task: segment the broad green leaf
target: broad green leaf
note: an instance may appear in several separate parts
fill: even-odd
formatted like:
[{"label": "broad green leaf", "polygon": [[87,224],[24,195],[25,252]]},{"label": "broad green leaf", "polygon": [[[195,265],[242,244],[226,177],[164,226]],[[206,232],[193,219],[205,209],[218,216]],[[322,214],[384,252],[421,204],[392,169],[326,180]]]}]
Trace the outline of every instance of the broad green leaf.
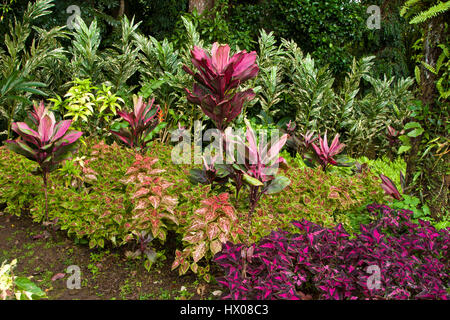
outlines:
[{"label": "broad green leaf", "polygon": [[248,175],[249,174],[244,174],[243,176],[243,180],[247,183],[253,186],[263,186],[264,184],[259,180]]},{"label": "broad green leaf", "polygon": [[424,129],[422,128],[419,128],[415,129],[411,131],[407,134],[410,137],[417,137],[421,135],[424,131]]},{"label": "broad green leaf", "polygon": [[14,282],[17,288],[22,291],[29,292],[32,294],[32,298],[45,298],[46,296],[45,292],[41,290],[38,286],[29,279],[25,277],[16,277]]},{"label": "broad green leaf", "polygon": [[406,130],[414,128],[421,128],[421,125],[417,122],[410,122],[408,123],[404,126],[405,131]]},{"label": "broad green leaf", "polygon": [[89,242],[89,246],[91,249],[96,247],[97,245],[97,243],[95,239],[91,239]]},{"label": "broad green leaf", "polygon": [[399,137],[399,139],[404,145],[408,145],[408,146],[410,145],[410,141],[408,136],[404,135],[403,135]]},{"label": "broad green leaf", "polygon": [[270,182],[270,183],[265,192],[267,194],[272,194],[277,193],[281,191],[289,185],[291,181],[290,182],[289,178],[282,176],[276,176],[276,178]]}]

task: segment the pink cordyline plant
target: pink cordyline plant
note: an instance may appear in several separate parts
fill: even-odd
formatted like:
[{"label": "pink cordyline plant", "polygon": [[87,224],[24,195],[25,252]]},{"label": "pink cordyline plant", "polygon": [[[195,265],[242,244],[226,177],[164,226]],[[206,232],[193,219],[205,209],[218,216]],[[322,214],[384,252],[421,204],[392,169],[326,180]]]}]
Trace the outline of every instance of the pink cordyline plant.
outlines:
[{"label": "pink cordyline plant", "polygon": [[240,170],[244,173],[243,180],[249,185],[250,191],[250,203],[249,218],[255,209],[257,203],[263,194],[271,194],[280,192],[290,184],[290,180],[283,176],[277,174],[280,163],[286,163],[285,159],[279,156],[280,152],[287,140],[288,135],[286,134],[276,139],[270,143],[260,141],[258,145],[256,135],[250,124],[245,118],[246,127],[247,125],[246,138],[247,143],[243,141],[239,135],[235,135],[226,130],[226,139],[228,143],[237,145],[237,153]]},{"label": "pink cordyline plant", "polygon": [[293,135],[296,127],[296,123],[291,120],[286,124],[286,130],[287,132],[290,136]]},{"label": "pink cordyline plant", "polygon": [[324,171],[325,171],[329,165],[338,165],[337,161],[333,157],[341,152],[345,145],[339,142],[339,134],[336,134],[330,146],[328,146],[327,134],[326,131],[323,140],[319,135],[319,145],[313,144],[311,145],[315,152]]},{"label": "pink cordyline plant", "polygon": [[6,146],[11,150],[26,157],[30,160],[37,162],[39,168],[37,173],[42,175],[44,186],[46,204],[45,205],[45,215],[46,221],[48,216],[47,199],[47,183],[49,173],[55,170],[62,161],[70,158],[72,153],[77,149],[75,143],[81,136],[83,132],[75,131],[68,131],[71,124],[72,120],[64,120],[57,123],[54,114],[45,107],[42,101],[38,107],[34,106],[34,110],[30,112],[29,117],[36,127],[37,131],[32,129],[24,122],[14,122],[11,129],[19,135],[18,139],[5,141]]},{"label": "pink cordyline plant", "polygon": [[403,134],[404,134],[404,130],[400,131],[398,131],[392,127],[388,125],[387,128],[387,132],[386,136],[388,140],[391,147],[398,143],[398,137]]},{"label": "pink cordyline plant", "polygon": [[40,120],[44,115],[44,114],[48,112],[48,108],[45,107],[44,102],[45,101],[40,101],[39,106],[33,105],[33,110],[29,113],[29,117],[30,119],[36,127],[38,127],[40,122]]},{"label": "pink cordyline plant", "polygon": [[305,148],[305,149],[309,149],[318,138],[319,137],[314,137],[314,131],[308,131],[304,134],[301,134],[301,135],[303,138],[303,144]]},{"label": "pink cordyline plant", "polygon": [[388,195],[392,197],[397,200],[403,200],[403,198],[392,180],[386,176],[385,176],[382,174],[380,174],[380,177],[382,181],[381,186],[387,195]]},{"label": "pink cordyline plant", "polygon": [[231,121],[232,121],[241,113],[244,102],[253,99],[256,94],[250,89],[240,92],[236,90],[240,84],[257,76],[259,69],[256,63],[257,56],[255,51],[248,53],[244,50],[237,53],[230,57],[230,47],[227,45],[219,45],[217,42],[212,45],[211,56],[205,50],[195,46],[191,52],[193,65],[197,68],[199,72],[195,73],[184,64],[183,69],[194,77],[195,81],[192,92],[186,88],[188,102],[189,101],[200,106],[202,110],[214,123],[219,130],[223,131]]},{"label": "pink cordyline plant", "polygon": [[119,138],[123,142],[132,148],[138,148],[141,153],[146,153],[147,145],[150,141],[146,141],[145,139],[150,132],[155,128],[158,123],[158,113],[160,109],[159,105],[154,105],[154,98],[147,103],[144,102],[142,96],[137,99],[134,99],[134,107],[133,111],[128,113],[126,112],[118,111],[118,113],[123,119],[129,123],[129,128],[121,128],[118,132],[111,130],[111,132]]}]

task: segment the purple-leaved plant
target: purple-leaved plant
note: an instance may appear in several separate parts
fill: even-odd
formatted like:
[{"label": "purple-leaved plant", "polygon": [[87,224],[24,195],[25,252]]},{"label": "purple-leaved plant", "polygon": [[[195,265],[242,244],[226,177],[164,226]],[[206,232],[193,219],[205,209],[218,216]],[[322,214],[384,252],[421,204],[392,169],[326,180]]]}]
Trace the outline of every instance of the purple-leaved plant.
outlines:
[{"label": "purple-leaved plant", "polygon": [[[450,280],[449,269],[450,228],[437,230],[427,221],[419,220],[418,224],[411,222],[412,212],[408,210],[394,210],[385,205],[372,204],[367,207],[368,211],[377,218],[373,223],[360,226],[360,232],[353,237],[340,225],[330,230],[305,220],[292,222],[300,230],[296,235],[283,231],[275,231],[252,246],[252,255],[243,255],[247,245],[227,243],[214,259],[225,273],[224,277],[216,280],[225,290],[224,299],[300,299],[306,296],[305,292],[316,299],[393,299],[442,299],[447,301],[450,297],[446,289]],[[380,284],[374,286],[372,274],[368,271],[368,267],[379,268]],[[246,275],[242,274],[244,264]]]},{"label": "purple-leaved plant", "polygon": [[392,180],[386,176],[382,174],[380,174],[380,178],[382,181],[381,186],[387,195],[391,196],[395,199],[400,201],[404,199],[403,198]]}]

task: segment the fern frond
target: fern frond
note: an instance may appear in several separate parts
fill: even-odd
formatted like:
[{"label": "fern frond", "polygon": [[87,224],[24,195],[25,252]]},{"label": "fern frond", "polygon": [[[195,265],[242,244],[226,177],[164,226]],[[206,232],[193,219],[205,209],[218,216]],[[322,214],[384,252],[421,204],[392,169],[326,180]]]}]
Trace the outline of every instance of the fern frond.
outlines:
[{"label": "fern frond", "polygon": [[406,13],[414,6],[415,6],[421,2],[423,0],[409,0],[405,2],[405,3],[402,7],[400,11],[400,16],[405,16]]},{"label": "fern frond", "polygon": [[412,24],[417,24],[422,23],[443,13],[449,10],[450,8],[450,1],[446,1],[448,2],[441,2],[431,7],[427,10],[421,12],[414,17],[409,23]]}]

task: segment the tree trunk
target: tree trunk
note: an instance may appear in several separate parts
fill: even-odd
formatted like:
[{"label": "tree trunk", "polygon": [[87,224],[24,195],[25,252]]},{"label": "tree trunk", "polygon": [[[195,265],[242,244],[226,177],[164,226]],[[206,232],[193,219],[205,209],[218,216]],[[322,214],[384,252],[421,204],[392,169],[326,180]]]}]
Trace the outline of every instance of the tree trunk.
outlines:
[{"label": "tree trunk", "polygon": [[118,15],[119,18],[123,16],[125,11],[125,0],[120,0],[120,5]]},{"label": "tree trunk", "polygon": [[[424,151],[424,147],[421,143],[423,137],[420,136],[415,138],[411,138],[411,148],[406,160],[407,164],[407,171],[406,182],[411,188],[414,175],[419,167],[422,169],[422,173],[414,187],[416,195],[421,195],[423,200],[430,200],[432,215],[435,217],[448,203],[448,194],[449,186],[445,171],[445,167],[446,155],[437,164],[435,159],[419,159],[419,152]],[[424,35],[423,56],[425,62],[434,67],[442,51],[437,45],[443,42],[444,35],[444,14],[426,22],[427,24],[424,28]],[[437,102],[439,95],[436,86],[436,82],[439,76],[432,73],[422,65],[420,67],[421,74],[420,83],[420,98],[423,107],[428,106],[432,117],[437,115],[439,106]],[[435,131],[437,135],[445,135],[445,128],[428,128],[427,120],[419,121],[425,130]],[[446,119],[441,119],[444,124]],[[414,122],[419,120],[411,119]]]},{"label": "tree trunk", "polygon": [[201,14],[206,10],[210,10],[214,5],[214,0],[189,0],[189,12],[193,12],[194,9],[196,9],[199,14]]}]

